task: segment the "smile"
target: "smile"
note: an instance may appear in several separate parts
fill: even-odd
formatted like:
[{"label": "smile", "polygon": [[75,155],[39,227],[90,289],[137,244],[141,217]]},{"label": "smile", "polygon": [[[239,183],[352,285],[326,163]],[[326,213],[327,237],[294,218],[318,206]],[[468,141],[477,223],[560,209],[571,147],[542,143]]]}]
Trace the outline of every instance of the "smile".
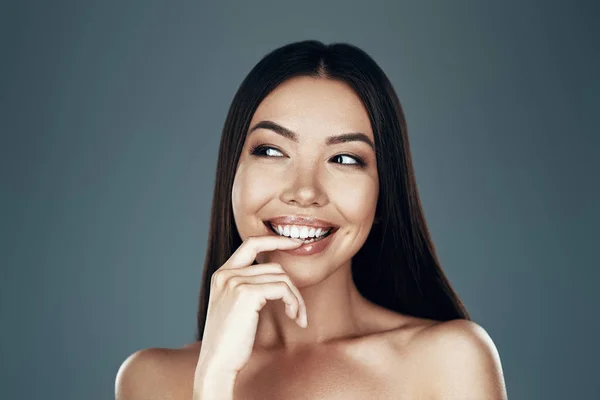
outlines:
[{"label": "smile", "polygon": [[298,248],[291,250],[276,250],[293,255],[311,255],[319,253],[326,249],[337,231],[340,227],[318,227],[303,225],[284,225],[274,224],[269,221],[263,221],[270,234],[281,236],[294,237],[303,239],[304,243]]},{"label": "smile", "polygon": [[299,238],[305,240],[306,243],[312,243],[321,240],[332,233],[334,229],[333,227],[329,227],[323,228],[319,227],[317,228],[309,226],[295,225],[276,225],[270,222],[266,222],[265,225],[273,232],[279,235],[294,238]]}]

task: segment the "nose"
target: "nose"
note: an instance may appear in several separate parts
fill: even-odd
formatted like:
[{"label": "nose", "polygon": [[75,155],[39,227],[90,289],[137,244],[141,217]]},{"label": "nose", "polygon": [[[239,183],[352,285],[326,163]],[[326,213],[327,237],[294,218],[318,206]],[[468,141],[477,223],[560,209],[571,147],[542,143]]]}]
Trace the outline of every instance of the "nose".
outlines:
[{"label": "nose", "polygon": [[281,200],[287,204],[294,204],[301,207],[322,206],[326,204],[327,200],[327,195],[317,180],[313,177],[314,175],[305,171],[298,171],[295,177],[281,194]]}]

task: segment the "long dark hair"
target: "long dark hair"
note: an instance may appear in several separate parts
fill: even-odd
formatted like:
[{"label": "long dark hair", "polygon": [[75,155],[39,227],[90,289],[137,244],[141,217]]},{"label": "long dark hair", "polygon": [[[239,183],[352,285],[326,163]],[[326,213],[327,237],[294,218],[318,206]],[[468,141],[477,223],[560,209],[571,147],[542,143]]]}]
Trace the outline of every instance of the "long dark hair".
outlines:
[{"label": "long dark hair", "polygon": [[385,308],[409,315],[443,321],[471,318],[441,269],[425,220],[417,189],[412,163],[405,117],[398,98],[388,78],[371,57],[355,46],[344,43],[324,44],[313,39],[285,45],[274,50],[261,59],[242,82],[232,101],[224,126],[220,142],[210,220],[210,230],[199,299],[196,340],[202,340],[206,319],[212,274],[225,263],[242,242],[236,228],[232,210],[231,195],[235,172],[252,116],[260,103],[269,93],[286,80],[298,76],[309,76],[342,81],[352,87],[362,101],[368,113],[374,136],[380,188],[376,211],[376,220],[364,245],[352,259],[352,274],[356,287],[365,298]]}]

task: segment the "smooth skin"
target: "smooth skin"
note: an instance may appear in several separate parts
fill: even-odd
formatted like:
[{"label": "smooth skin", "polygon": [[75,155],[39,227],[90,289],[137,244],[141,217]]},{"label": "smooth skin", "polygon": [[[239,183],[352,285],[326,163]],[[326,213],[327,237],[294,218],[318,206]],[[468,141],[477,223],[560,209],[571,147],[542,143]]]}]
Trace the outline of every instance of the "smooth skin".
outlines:
[{"label": "smooth skin", "polygon": [[211,392],[211,388],[205,386],[221,380],[225,383],[231,383],[231,387],[221,385],[217,390],[230,390],[233,394],[233,384],[239,373],[247,364],[250,358],[254,345],[260,312],[269,300],[283,299],[287,316],[301,327],[306,328],[307,324],[305,303],[299,291],[281,266],[276,263],[266,263],[251,265],[260,252],[281,249],[294,249],[301,245],[303,241],[284,237],[267,236],[250,238],[243,243],[223,266],[218,269],[212,276],[206,326],[203,338],[205,345],[200,353],[195,375],[194,393],[198,394],[194,398],[200,400],[202,393]]},{"label": "smooth skin", "polygon": [[[367,143],[356,141],[327,145],[327,136],[359,131],[375,142],[367,112],[355,92],[345,83],[320,78],[298,77],[284,82],[263,100],[253,116],[234,180],[232,203],[236,225],[243,243],[214,279],[206,330],[203,340],[178,349],[143,349],[129,356],[120,367],[115,384],[116,396],[118,400],[161,399],[210,400],[211,389],[224,399],[399,399],[477,399],[502,400],[507,398],[499,355],[493,342],[484,329],[474,322],[461,320],[439,322],[397,313],[379,306],[362,297],[354,285],[351,274],[351,259],[364,243],[373,224],[379,187],[375,151]],[[311,256],[297,256],[271,249],[259,249],[262,238],[281,239],[270,234],[263,222],[277,215],[312,215],[340,226],[325,251]],[[260,121],[271,121],[296,133],[296,141],[265,128],[251,130]],[[292,317],[307,316],[308,328],[302,328]],[[201,376],[211,376],[212,389],[198,383]],[[281,303],[292,304],[291,315]],[[259,265],[252,265],[251,255]]]}]

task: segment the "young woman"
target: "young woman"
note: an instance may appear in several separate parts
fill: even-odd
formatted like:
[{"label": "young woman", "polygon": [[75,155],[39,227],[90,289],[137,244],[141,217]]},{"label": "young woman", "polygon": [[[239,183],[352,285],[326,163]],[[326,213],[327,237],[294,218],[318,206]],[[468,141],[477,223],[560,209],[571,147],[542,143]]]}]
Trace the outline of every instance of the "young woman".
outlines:
[{"label": "young woman", "polygon": [[386,75],[365,52],[352,45],[305,41],[286,45],[269,53],[252,69],[237,91],[226,119],[220,145],[208,243],[199,304],[197,341],[180,349],[147,349],[134,353],[120,367],[116,382],[117,399],[326,399],[507,399],[498,351],[485,330],[473,322],[441,269],[428,231],[415,182],[404,115],[399,100]]}]

